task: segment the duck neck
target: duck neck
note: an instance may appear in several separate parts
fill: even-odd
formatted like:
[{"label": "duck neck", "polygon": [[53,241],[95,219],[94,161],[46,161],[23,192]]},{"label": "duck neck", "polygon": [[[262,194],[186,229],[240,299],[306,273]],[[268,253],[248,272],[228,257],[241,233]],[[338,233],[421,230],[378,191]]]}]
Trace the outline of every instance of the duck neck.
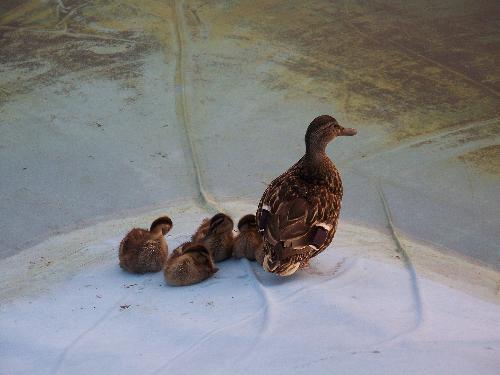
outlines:
[{"label": "duck neck", "polygon": [[313,144],[306,144],[306,148],[305,159],[308,165],[315,166],[320,166],[324,162],[325,158],[328,159],[326,152],[327,142],[320,142]]},{"label": "duck neck", "polygon": [[155,238],[159,238],[163,236],[163,234],[161,226],[157,226],[150,231],[151,235]]},{"label": "duck neck", "polygon": [[308,178],[321,179],[328,175],[333,164],[328,156],[326,152],[326,144],[322,145],[315,145],[314,147],[306,146],[306,153],[303,159],[303,169],[302,173],[303,177]]}]

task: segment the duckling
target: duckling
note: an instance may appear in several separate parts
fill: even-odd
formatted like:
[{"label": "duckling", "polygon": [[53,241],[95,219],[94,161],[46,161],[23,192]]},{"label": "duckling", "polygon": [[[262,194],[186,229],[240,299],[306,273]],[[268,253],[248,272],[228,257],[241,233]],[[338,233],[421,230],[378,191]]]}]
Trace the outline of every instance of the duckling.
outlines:
[{"label": "duckling", "polygon": [[234,241],[233,256],[236,258],[241,258],[245,257],[252,261],[256,261],[256,252],[262,253],[263,243],[262,235],[258,231],[258,230],[255,214],[244,215],[239,221],[238,226],[239,233],[236,237]]},{"label": "duckling", "polygon": [[163,236],[169,232],[173,225],[171,219],[166,216],[155,219],[150,227],[150,230],[138,228],[132,229],[123,239],[120,244],[119,251],[119,264],[121,268],[129,272],[134,273],[159,272],[163,267],[168,255],[168,246],[166,241]]},{"label": "duckling", "polygon": [[309,260],[323,251],[333,240],[340,212],[343,189],[340,174],[326,153],[327,144],[338,136],[353,136],[358,132],[354,129],[341,127],[335,118],[328,115],[323,115],[314,119],[309,125],[305,136],[306,150],[305,155],[288,170],[271,182],[261,198],[256,215],[258,226],[264,238],[264,255],[263,266],[265,270],[283,276],[287,276],[308,265]]},{"label": "duckling", "polygon": [[231,257],[232,253],[234,240],[233,235],[233,220],[228,216],[222,213],[218,213],[210,219],[205,219],[192,237],[192,242],[203,244],[209,251],[215,262],[220,262]]},{"label": "duckling", "polygon": [[258,264],[262,266],[263,266],[264,258],[265,256],[264,251],[264,247],[262,243],[262,246],[258,247],[255,252],[255,258]]},{"label": "duckling", "polygon": [[172,286],[183,286],[198,283],[208,278],[218,271],[209,252],[206,247],[200,244],[195,244],[188,242],[176,248],[167,261],[164,272],[164,276],[167,283]]}]

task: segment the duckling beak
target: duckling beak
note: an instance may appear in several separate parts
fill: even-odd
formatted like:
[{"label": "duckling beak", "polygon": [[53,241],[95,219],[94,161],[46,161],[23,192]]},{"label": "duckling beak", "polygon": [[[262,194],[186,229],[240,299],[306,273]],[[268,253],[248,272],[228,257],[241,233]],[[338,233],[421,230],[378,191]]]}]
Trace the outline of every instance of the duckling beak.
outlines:
[{"label": "duckling beak", "polygon": [[342,132],[338,135],[343,136],[352,136],[357,134],[357,130],[353,128],[344,128]]}]

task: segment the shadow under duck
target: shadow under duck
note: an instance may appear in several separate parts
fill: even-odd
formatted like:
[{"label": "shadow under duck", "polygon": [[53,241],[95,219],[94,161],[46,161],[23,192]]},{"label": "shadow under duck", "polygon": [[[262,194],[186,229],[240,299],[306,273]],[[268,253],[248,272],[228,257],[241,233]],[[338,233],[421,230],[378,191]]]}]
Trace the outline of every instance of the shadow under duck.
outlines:
[{"label": "shadow under duck", "polygon": [[341,177],[337,169],[326,153],[327,144],[338,136],[352,136],[358,132],[354,129],[341,127],[334,117],[323,115],[314,119],[310,124],[305,135],[306,151],[304,156],[284,173],[272,181],[261,198],[256,215],[258,226],[264,240],[264,257],[263,266],[266,271],[285,276],[291,275],[300,268],[307,266],[310,259],[323,251],[333,240],[340,211],[343,192]]}]

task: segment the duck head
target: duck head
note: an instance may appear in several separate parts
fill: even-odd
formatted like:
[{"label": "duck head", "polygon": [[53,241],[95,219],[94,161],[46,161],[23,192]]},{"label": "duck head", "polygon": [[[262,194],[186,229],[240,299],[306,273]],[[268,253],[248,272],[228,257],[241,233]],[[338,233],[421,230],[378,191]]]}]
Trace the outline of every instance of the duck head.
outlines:
[{"label": "duck head", "polygon": [[306,148],[307,152],[324,151],[329,142],[338,136],[352,136],[357,134],[357,130],[353,128],[346,128],[338,124],[337,120],[331,116],[327,115],[322,115],[315,118],[310,124],[307,130],[305,137]]},{"label": "duck head", "polygon": [[244,216],[239,220],[238,224],[238,228],[239,232],[247,230],[257,229],[257,227],[256,216],[253,214],[249,214]]},{"label": "duck head", "polygon": [[150,232],[157,232],[161,231],[163,235],[167,234],[169,232],[173,225],[172,220],[167,216],[162,216],[153,221],[153,222],[150,227]]}]

